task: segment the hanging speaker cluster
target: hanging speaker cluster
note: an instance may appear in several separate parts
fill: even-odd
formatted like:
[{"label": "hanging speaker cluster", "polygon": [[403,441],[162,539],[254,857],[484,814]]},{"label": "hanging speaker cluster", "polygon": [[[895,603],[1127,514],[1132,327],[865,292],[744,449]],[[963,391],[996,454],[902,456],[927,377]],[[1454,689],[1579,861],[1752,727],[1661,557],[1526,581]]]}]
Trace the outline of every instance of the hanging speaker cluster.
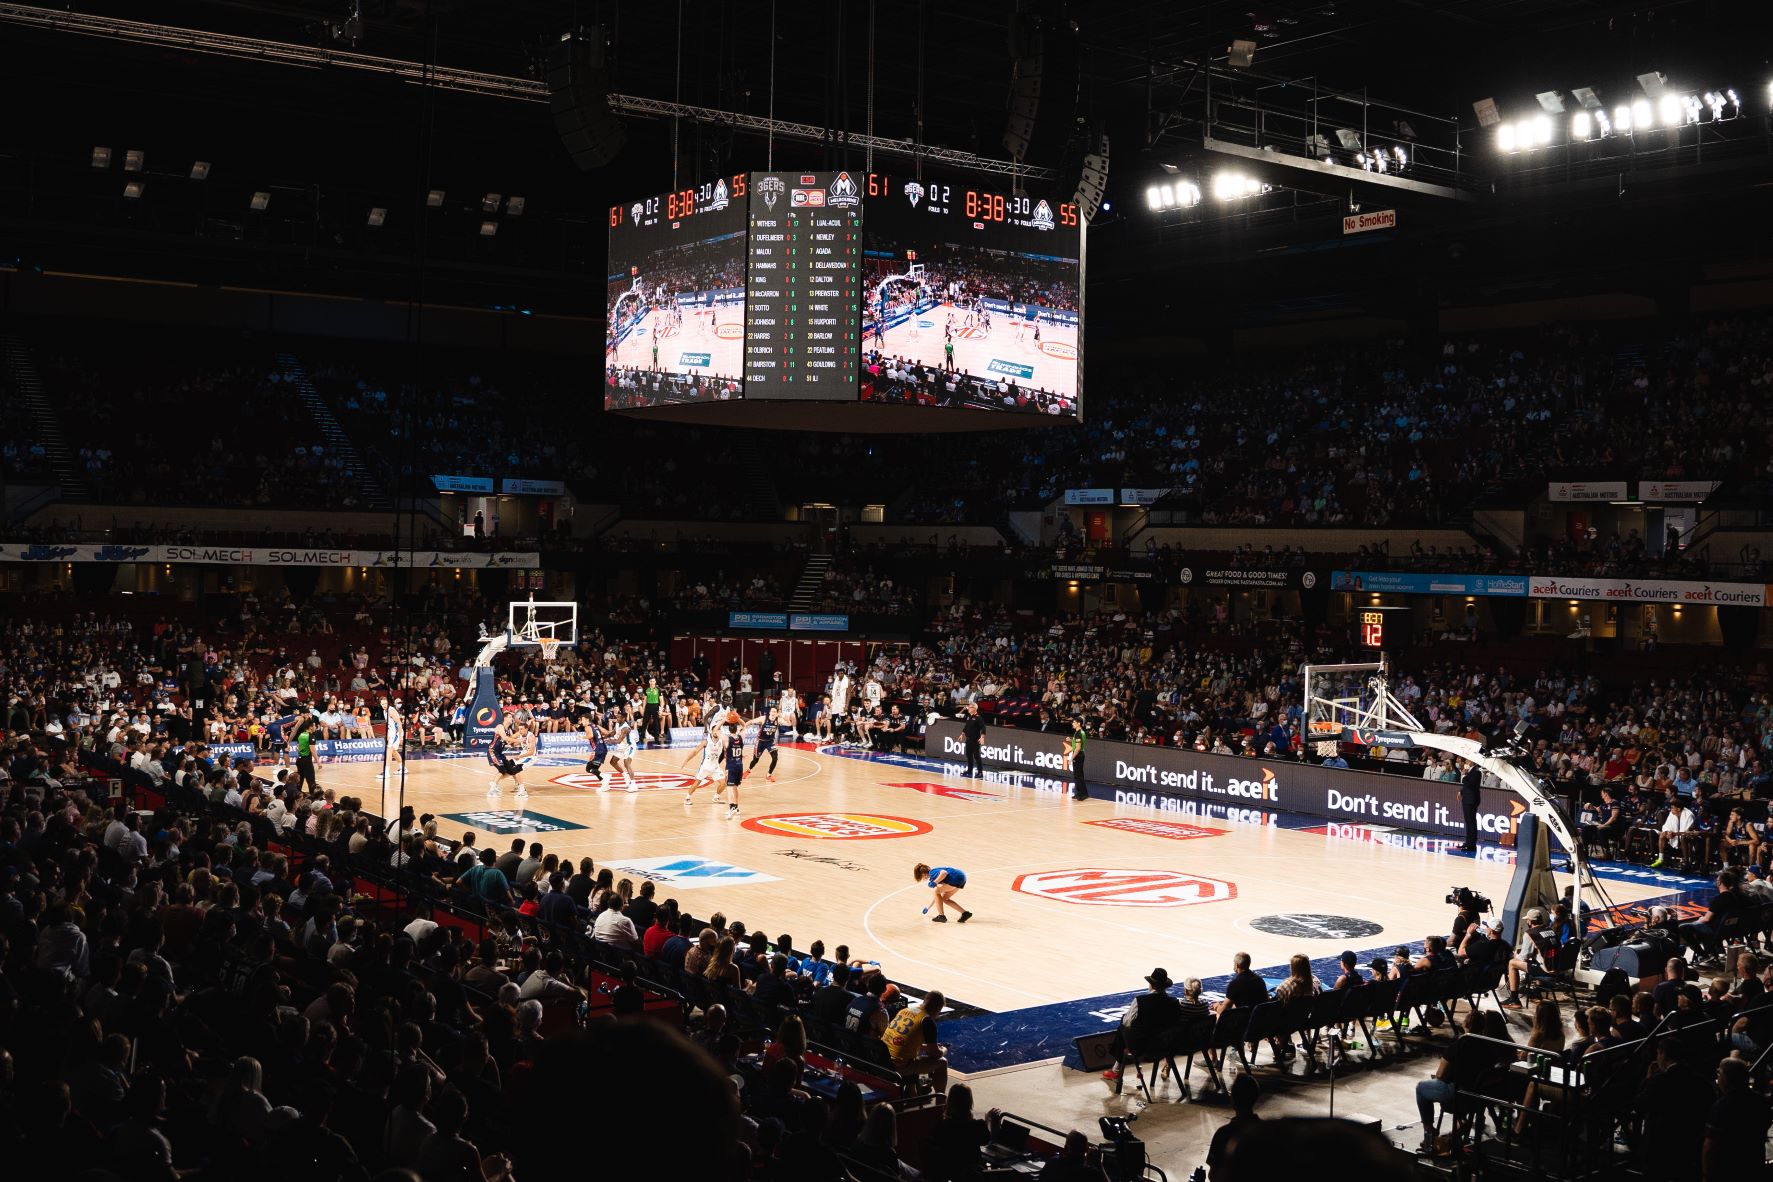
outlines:
[{"label": "hanging speaker cluster", "polygon": [[1009,42],[1013,65],[1008,117],[1003,143],[1008,154],[1017,161],[1046,167],[1058,160],[1074,131],[1079,87],[1079,48],[1075,27],[1065,15],[1063,3],[1048,3],[1033,11],[1015,13],[1011,19]]},{"label": "hanging speaker cluster", "polygon": [[547,72],[550,105],[560,140],[579,167],[585,171],[607,165],[625,145],[626,133],[621,121],[609,104],[610,86],[605,57],[604,39],[601,26],[564,33],[550,49]]},{"label": "hanging speaker cluster", "polygon": [[1084,155],[1080,178],[1075,190],[1074,199],[1083,218],[1088,222],[1095,219],[1105,198],[1108,180],[1110,143],[1106,132],[1097,135],[1091,149]]}]

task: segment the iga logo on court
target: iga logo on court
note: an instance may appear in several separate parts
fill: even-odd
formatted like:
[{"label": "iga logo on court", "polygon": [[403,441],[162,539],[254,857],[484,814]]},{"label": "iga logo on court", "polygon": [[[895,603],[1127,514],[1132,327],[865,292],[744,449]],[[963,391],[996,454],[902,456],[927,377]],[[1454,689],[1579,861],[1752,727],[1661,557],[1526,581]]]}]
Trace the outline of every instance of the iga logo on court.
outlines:
[{"label": "iga logo on court", "polygon": [[1179,907],[1236,898],[1237,887],[1231,882],[1171,870],[1078,868],[1020,875],[1012,885],[1013,891],[1068,904],[1100,906],[1145,907]]},{"label": "iga logo on court", "polygon": [[929,823],[909,818],[872,814],[850,813],[789,813],[745,819],[741,825],[750,831],[797,838],[850,840],[881,839],[914,836],[930,832],[932,827]]}]

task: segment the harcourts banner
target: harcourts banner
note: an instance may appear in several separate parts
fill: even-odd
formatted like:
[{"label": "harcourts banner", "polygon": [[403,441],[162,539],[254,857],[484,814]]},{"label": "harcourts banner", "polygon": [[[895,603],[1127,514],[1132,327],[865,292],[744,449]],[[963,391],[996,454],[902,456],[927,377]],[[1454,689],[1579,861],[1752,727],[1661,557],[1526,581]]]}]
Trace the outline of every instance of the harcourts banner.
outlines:
[{"label": "harcourts banner", "polygon": [[[1274,760],[1252,759],[1105,741],[1091,741],[1087,748],[1087,774],[1091,795],[1117,804],[1181,812],[1183,800],[1208,800],[1236,806],[1324,817],[1334,821],[1375,824],[1446,836],[1464,836],[1458,784]],[[1052,776],[1066,776],[1063,735],[988,726],[981,753],[987,767]],[[1491,841],[1514,831],[1515,819],[1526,807],[1511,793],[1486,787],[1479,807],[1479,828]],[[926,754],[957,763],[965,757],[960,724],[942,719],[926,730]]]},{"label": "harcourts banner", "polygon": [[1499,597],[1525,597],[1528,592],[1528,577],[1521,575],[1496,575],[1370,571],[1337,571],[1332,577],[1332,590],[1434,595],[1457,595]]},{"label": "harcourts banner", "polygon": [[1766,584],[1724,583],[1666,580],[1631,580],[1576,577],[1534,576],[1530,579],[1530,595],[1535,598],[1626,601],[1630,602],[1765,607],[1767,590]]}]

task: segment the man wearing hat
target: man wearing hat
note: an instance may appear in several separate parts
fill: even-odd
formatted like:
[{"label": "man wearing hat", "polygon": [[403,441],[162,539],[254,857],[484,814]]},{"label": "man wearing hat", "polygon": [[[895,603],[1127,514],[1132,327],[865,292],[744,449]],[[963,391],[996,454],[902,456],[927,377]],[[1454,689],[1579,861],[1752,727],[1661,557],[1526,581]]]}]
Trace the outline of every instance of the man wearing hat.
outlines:
[{"label": "man wearing hat", "polygon": [[[1158,967],[1145,978],[1150,988],[1148,992],[1138,996],[1123,1014],[1121,1025],[1109,1046],[1117,1064],[1130,1049],[1135,1054],[1148,1052],[1158,1046],[1162,1037],[1181,1023],[1181,1011],[1178,1001],[1167,992],[1173,983],[1165,969]],[[1119,1073],[1117,1068],[1104,1072],[1104,1078],[1116,1080],[1118,1089]]]},{"label": "man wearing hat", "polygon": [[1765,870],[1761,866],[1750,864],[1742,868],[1742,878],[1738,888],[1745,897],[1757,903],[1773,902],[1773,883],[1769,882]]}]

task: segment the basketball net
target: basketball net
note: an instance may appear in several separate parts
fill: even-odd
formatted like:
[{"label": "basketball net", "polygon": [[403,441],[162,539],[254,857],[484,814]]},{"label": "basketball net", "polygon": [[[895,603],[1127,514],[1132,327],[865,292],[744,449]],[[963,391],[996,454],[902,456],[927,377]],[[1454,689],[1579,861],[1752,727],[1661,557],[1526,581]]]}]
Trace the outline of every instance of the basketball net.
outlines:
[{"label": "basketball net", "polygon": [[540,648],[542,658],[546,662],[551,662],[555,660],[562,641],[558,639],[549,637],[538,637],[537,643]]}]

